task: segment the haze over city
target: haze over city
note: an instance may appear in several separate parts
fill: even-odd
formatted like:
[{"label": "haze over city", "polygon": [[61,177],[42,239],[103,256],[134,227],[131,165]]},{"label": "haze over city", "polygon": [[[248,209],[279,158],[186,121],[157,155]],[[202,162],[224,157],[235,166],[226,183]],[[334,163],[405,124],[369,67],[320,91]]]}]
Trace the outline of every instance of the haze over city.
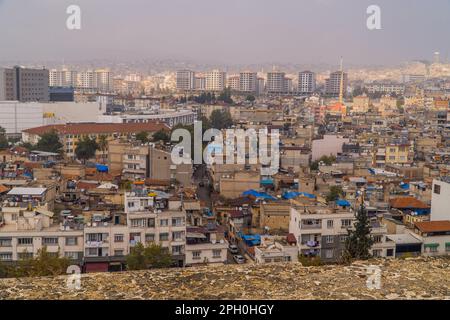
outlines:
[{"label": "haze over city", "polygon": [[[440,51],[443,59],[447,58],[450,51],[450,43],[446,40],[446,33],[450,28],[450,0],[427,1],[411,0],[388,1],[384,0],[375,1],[381,10],[382,29],[370,31],[366,28],[367,9],[374,1],[360,0],[320,0],[308,1],[286,0],[279,1],[253,0],[230,0],[225,2],[214,0],[128,0],[98,0],[94,1],[82,0],[0,0],[0,37],[6,45],[0,50],[0,61],[23,60],[69,61],[74,60],[99,59],[133,60],[138,59],[171,59],[226,64],[293,63],[336,64],[339,56],[344,56],[347,64],[366,65],[391,65],[413,60],[430,59],[430,52]],[[82,15],[82,30],[71,31],[66,28],[66,8],[72,4],[80,5]]]}]

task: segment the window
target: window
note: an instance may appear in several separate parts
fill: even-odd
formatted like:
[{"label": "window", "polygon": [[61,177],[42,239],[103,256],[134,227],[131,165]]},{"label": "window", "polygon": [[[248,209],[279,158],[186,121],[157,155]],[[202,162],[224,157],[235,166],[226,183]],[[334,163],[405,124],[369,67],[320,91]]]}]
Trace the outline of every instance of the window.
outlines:
[{"label": "window", "polygon": [[176,218],[172,218],[172,226],[182,226],[183,224],[183,219],[180,217]]},{"label": "window", "polygon": [[378,250],[373,250],[372,254],[374,258],[375,257],[381,257],[382,250],[376,249]]},{"label": "window", "polygon": [[33,257],[33,253],[25,252],[20,253],[16,254],[18,255],[18,259],[21,260],[28,259],[32,259]]},{"label": "window", "polygon": [[131,227],[145,227],[146,225],[145,226],[146,222],[146,219],[131,219]]},{"label": "window", "polygon": [[446,243],[445,245],[445,249],[447,253],[448,252],[450,251],[450,243]]},{"label": "window", "polygon": [[114,242],[124,242],[124,235],[122,234],[115,234],[114,237]]},{"label": "window", "polygon": [[148,242],[154,242],[155,240],[155,235],[153,234],[146,234],[145,237],[145,241]]},{"label": "window", "polygon": [[340,237],[340,241],[341,243],[345,243],[348,237],[347,235],[341,235]]},{"label": "window", "polygon": [[183,253],[183,247],[182,245],[178,245],[176,246],[172,246],[172,254],[175,255],[179,255]]},{"label": "window", "polygon": [[334,236],[330,235],[326,235],[328,236],[325,236],[325,239],[326,243],[330,244],[334,243]]},{"label": "window", "polygon": [[374,236],[373,237],[374,243],[381,243],[382,241],[382,236],[380,235],[376,235]]},{"label": "window", "polygon": [[219,249],[214,249],[213,252],[213,258],[220,258],[221,256],[221,250]]},{"label": "window", "polygon": [[440,194],[441,188],[441,186],[437,184],[435,184],[433,188],[433,192],[436,194]]},{"label": "window", "polygon": [[327,228],[329,229],[333,228],[333,224],[334,224],[333,220],[327,220]]},{"label": "window", "polygon": [[173,232],[172,235],[172,239],[175,240],[183,240],[183,236],[184,232],[180,231],[178,232]]},{"label": "window", "polygon": [[98,248],[87,248],[86,251],[87,255],[90,256],[98,256]]},{"label": "window", "polygon": [[44,237],[42,240],[42,244],[45,245],[57,245],[58,243],[58,238],[56,237]]},{"label": "window", "polygon": [[66,237],[65,245],[70,246],[77,245],[78,241],[77,237]]},{"label": "window", "polygon": [[168,241],[169,239],[169,233],[162,233],[159,235],[160,241]]},{"label": "window", "polygon": [[0,261],[12,261],[12,253],[8,252],[9,253],[0,253]]},{"label": "window", "polygon": [[386,256],[388,257],[392,257],[394,254],[394,249],[387,249]]},{"label": "window", "polygon": [[330,259],[334,258],[333,257],[333,253],[335,252],[331,249],[326,249],[325,252],[325,258]]},{"label": "window", "polygon": [[148,227],[155,227],[155,218],[149,218],[147,221]]},{"label": "window", "polygon": [[341,222],[341,228],[347,228],[351,226],[351,224],[352,220],[350,219],[342,219]]},{"label": "window", "polygon": [[12,245],[12,238],[0,238],[0,247],[11,247]]},{"label": "window", "polygon": [[65,252],[65,257],[70,259],[73,260],[77,260],[82,258],[82,252]]},{"label": "window", "polygon": [[201,251],[193,251],[192,254],[192,258],[193,260],[197,260],[201,259]]},{"label": "window", "polygon": [[124,250],[114,250],[114,255],[117,256],[123,256],[124,254]]},{"label": "window", "polygon": [[18,245],[32,245],[33,243],[33,238],[18,238],[17,241],[18,241]]},{"label": "window", "polygon": [[160,222],[160,226],[168,226],[168,221],[170,220],[166,219],[161,219]]}]

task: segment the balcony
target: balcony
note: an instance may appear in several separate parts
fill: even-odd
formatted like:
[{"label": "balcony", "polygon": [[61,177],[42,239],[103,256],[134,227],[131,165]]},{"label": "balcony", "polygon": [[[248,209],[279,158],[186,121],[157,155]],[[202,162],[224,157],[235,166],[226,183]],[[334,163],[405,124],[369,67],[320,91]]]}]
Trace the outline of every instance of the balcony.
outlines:
[{"label": "balcony", "polygon": [[109,245],[107,240],[102,240],[104,241],[86,241],[85,246],[88,248],[97,248]]},{"label": "balcony", "polygon": [[301,224],[301,229],[306,230],[316,229],[320,229],[322,228],[322,224],[321,223],[319,224]]}]

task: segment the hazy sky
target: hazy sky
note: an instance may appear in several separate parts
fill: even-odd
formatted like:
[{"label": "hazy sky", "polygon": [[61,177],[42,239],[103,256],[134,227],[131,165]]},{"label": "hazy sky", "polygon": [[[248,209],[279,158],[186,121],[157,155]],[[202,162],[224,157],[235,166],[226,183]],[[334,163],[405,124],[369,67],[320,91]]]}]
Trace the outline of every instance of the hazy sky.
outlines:
[{"label": "hazy sky", "polygon": [[[424,59],[431,60],[433,51],[440,51],[444,60],[450,53],[450,0],[188,0],[0,0],[0,60],[49,60],[122,59],[173,59],[215,62],[228,64],[276,62],[283,63],[337,63],[341,54],[348,63],[359,64],[396,64],[407,60]],[[80,5],[82,12],[82,29],[78,31],[66,30],[66,7],[71,4]],[[366,9],[371,3],[381,6],[382,30],[369,31],[366,27]]]}]

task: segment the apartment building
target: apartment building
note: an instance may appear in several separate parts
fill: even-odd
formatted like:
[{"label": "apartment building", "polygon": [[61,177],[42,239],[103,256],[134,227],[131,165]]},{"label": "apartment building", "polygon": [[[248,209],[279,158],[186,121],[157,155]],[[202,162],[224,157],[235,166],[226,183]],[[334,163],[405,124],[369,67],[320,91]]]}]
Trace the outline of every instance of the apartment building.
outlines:
[{"label": "apartment building", "polygon": [[402,142],[392,142],[386,145],[385,151],[386,153],[385,158],[386,164],[409,164],[413,162],[413,152],[411,152],[411,146],[409,142]]},{"label": "apartment building", "polygon": [[341,80],[342,82],[344,96],[346,92],[348,85],[348,74],[340,71],[336,71],[336,72],[331,73],[329,78],[325,80],[325,94],[333,96],[338,96],[340,92],[341,84]]},{"label": "apartment building", "polygon": [[449,207],[450,191],[450,177],[443,177],[439,179],[434,179],[432,183],[431,198],[431,213],[430,220],[435,221],[450,220],[450,211]]},{"label": "apartment building", "polygon": [[186,243],[186,250],[185,254],[186,260],[186,266],[192,266],[202,264],[223,264],[227,262],[228,247],[228,243],[224,237],[224,228],[214,223],[209,223],[204,226],[187,226]]},{"label": "apartment building", "polygon": [[206,73],[206,77],[205,88],[206,91],[222,91],[225,89],[226,83],[226,73],[222,71],[218,70],[213,70],[211,71]]},{"label": "apartment building", "polygon": [[[347,229],[352,228],[355,221],[355,213],[351,210],[332,209],[327,207],[311,207],[294,205],[291,209],[290,214],[290,221],[289,232],[295,236],[300,254],[307,256],[320,257],[321,260],[331,262],[340,260],[348,234]],[[375,242],[370,251],[372,255],[379,257],[395,257],[395,243],[389,242],[386,236],[387,232],[386,227],[373,221],[372,226],[372,235]]]},{"label": "apartment building", "polygon": [[369,93],[374,94],[372,93],[377,93],[390,94],[394,93],[398,95],[403,95],[405,91],[405,85],[392,83],[373,83],[365,85],[365,87]]},{"label": "apartment building", "polygon": [[298,262],[298,249],[295,241],[290,242],[289,235],[286,240],[286,238],[275,236],[263,235],[265,236],[261,236],[261,241],[260,245],[254,247],[255,254],[254,255],[256,264],[272,263],[281,262]]},{"label": "apartment building", "polygon": [[257,73],[248,71],[244,71],[239,74],[239,91],[243,92],[252,93],[256,93],[258,88],[257,77]]},{"label": "apartment building", "polygon": [[240,80],[239,75],[230,75],[227,80],[227,87],[234,91],[239,91],[239,86],[240,86],[239,82]]},{"label": "apartment building", "polygon": [[181,203],[178,201],[170,201],[166,195],[154,193],[143,187],[136,187],[130,192],[125,194],[125,211],[127,215],[127,222],[130,247],[134,247],[138,242],[145,243],[153,242],[159,244],[168,252],[172,254],[174,263],[179,266],[183,266],[185,262],[186,232],[186,213],[181,208]]},{"label": "apartment building", "polygon": [[446,220],[442,221],[430,221],[416,222],[413,230],[415,236],[419,238],[422,242],[422,254],[426,256],[433,256],[450,255],[450,220]]},{"label": "apartment building", "polygon": [[303,71],[298,73],[298,92],[304,94],[313,94],[316,89],[316,76],[314,72],[308,71]]},{"label": "apartment building", "polygon": [[12,68],[0,68],[0,101],[5,100],[13,100],[23,102],[49,102],[49,71],[46,69],[33,69],[16,66]]},{"label": "apartment building", "polygon": [[60,224],[54,223],[54,213],[48,210],[45,206],[31,207],[25,203],[11,205],[3,203],[0,214],[0,261],[5,262],[11,262],[33,257],[45,246],[48,252],[62,257],[66,257],[78,263],[82,260],[84,251],[83,240],[83,232],[82,225],[74,221],[68,221]]},{"label": "apartment building", "polygon": [[176,74],[176,89],[179,91],[191,91],[195,89],[196,89],[195,84],[195,72],[190,70],[178,70]]},{"label": "apartment building", "polygon": [[267,93],[284,93],[288,91],[286,78],[286,74],[283,72],[273,71],[267,73],[266,89]]}]

